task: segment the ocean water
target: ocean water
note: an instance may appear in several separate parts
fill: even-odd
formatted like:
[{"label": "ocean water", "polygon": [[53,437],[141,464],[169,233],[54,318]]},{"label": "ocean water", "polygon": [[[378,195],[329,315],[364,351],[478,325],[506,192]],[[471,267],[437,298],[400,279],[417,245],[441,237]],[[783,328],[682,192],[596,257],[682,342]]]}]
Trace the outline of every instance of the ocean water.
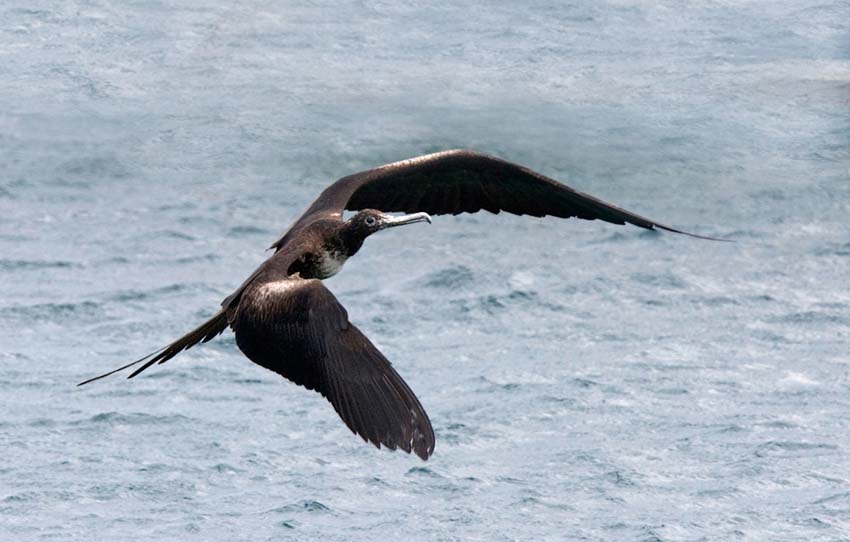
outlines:
[{"label": "ocean water", "polygon": [[[486,4],[373,2],[11,1],[0,10],[0,540],[332,540],[546,541],[850,540],[850,5],[846,1],[804,2],[495,2]],[[129,382],[119,376],[79,389],[74,384],[157,348],[202,321],[269,253],[264,251],[328,183],[345,174],[423,153],[455,147],[473,148],[519,162],[618,205],[679,228],[737,241],[717,243],[595,222],[476,214],[377,234],[329,285],[355,322],[383,350],[423,402],[438,436],[430,461],[369,447],[347,430],[326,401],[245,360],[229,333]]]}]

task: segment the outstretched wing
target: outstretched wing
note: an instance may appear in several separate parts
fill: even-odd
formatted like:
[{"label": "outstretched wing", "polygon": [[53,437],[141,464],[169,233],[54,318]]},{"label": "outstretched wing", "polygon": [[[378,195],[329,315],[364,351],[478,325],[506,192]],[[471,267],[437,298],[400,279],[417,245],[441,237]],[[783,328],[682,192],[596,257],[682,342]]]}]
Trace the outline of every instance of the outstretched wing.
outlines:
[{"label": "outstretched wing", "polygon": [[346,311],[320,280],[291,277],[275,281],[251,283],[243,293],[239,309],[231,325],[240,348],[252,361],[326,397],[349,428],[377,446],[383,445],[391,449],[401,448],[407,452],[413,451],[424,460],[433,452],[435,440],[429,418],[415,395],[386,359],[360,330],[349,322]]},{"label": "outstretched wing", "polygon": [[503,211],[519,215],[567,217],[576,217],[589,220],[598,219],[617,224],[629,223],[648,229],[658,228],[695,237],[701,237],[662,224],[607,203],[524,167],[498,158],[467,150],[450,150],[393,163],[342,178],[325,190],[305,214],[304,218],[319,213],[340,213],[344,210],[356,210],[372,208],[386,212],[426,212],[432,214],[449,214],[472,213],[484,210],[496,213]]}]

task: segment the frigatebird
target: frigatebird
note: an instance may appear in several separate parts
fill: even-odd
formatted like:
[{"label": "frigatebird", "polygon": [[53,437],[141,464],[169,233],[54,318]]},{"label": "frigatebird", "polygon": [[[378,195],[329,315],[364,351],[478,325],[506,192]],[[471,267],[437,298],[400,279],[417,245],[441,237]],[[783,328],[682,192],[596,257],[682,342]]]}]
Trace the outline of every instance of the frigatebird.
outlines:
[{"label": "frigatebird", "polygon": [[[386,358],[349,319],[346,310],[321,281],[338,273],[347,259],[357,253],[368,236],[384,229],[431,220],[432,215],[503,211],[518,215],[571,217],[664,230],[700,238],[711,239],[669,227],[607,203],[519,165],[470,150],[449,150],[392,163],[342,178],[327,187],[292,227],[270,247],[275,251],[221,304],[221,308],[207,321],[165,347],[124,366],[78,384],[82,385],[142,363],[128,378],[132,378],[156,363],[161,364],[194,345],[209,341],[229,327],[234,331],[238,347],[250,360],[326,397],[351,431],[377,446],[412,451],[425,461],[434,451],[435,437],[429,418],[416,396]],[[358,211],[346,221],[343,211]],[[389,212],[411,213],[400,217]]]}]

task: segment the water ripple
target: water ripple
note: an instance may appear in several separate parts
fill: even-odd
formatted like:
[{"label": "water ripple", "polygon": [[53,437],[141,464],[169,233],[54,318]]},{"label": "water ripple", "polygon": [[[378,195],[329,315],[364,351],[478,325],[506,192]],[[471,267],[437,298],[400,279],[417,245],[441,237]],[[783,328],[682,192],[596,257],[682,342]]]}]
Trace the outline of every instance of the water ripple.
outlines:
[{"label": "water ripple", "polygon": [[286,505],[274,508],[266,511],[267,514],[272,513],[278,514],[283,513],[320,513],[331,512],[331,508],[316,500],[311,500],[307,499]]},{"label": "water ripple", "polygon": [[158,416],[145,413],[123,413],[111,411],[98,414],[84,421],[80,421],[72,422],[71,425],[86,425],[92,423],[96,424],[115,425],[158,425],[181,424],[198,421],[179,414]]},{"label": "water ripple", "polygon": [[424,286],[432,288],[447,289],[453,289],[462,288],[474,282],[475,277],[472,271],[464,266],[460,265],[445,268],[433,272],[424,277],[423,282]]},{"label": "water ripple", "polygon": [[45,269],[65,269],[79,267],[79,264],[70,261],[48,260],[18,260],[0,259],[0,270],[7,271],[27,271]]},{"label": "water ripple", "polygon": [[758,446],[754,452],[757,457],[768,457],[772,456],[787,457],[793,457],[831,454],[840,448],[836,445],[821,443],[814,443],[783,441],[770,441]]},{"label": "water ripple", "polygon": [[102,304],[91,301],[82,302],[52,303],[44,303],[25,306],[20,305],[0,308],[0,317],[8,317],[22,320],[45,321],[57,321],[61,322],[71,318],[80,319],[98,320],[102,318],[103,310]]}]

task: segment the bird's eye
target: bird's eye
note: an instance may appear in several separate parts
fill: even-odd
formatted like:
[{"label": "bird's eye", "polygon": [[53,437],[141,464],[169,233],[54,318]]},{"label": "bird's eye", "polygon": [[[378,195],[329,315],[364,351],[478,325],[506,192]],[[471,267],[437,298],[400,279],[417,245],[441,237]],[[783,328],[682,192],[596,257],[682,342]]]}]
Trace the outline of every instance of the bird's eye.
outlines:
[{"label": "bird's eye", "polygon": [[365,224],[368,226],[374,226],[376,223],[376,218],[372,216],[368,216],[365,220]]}]

